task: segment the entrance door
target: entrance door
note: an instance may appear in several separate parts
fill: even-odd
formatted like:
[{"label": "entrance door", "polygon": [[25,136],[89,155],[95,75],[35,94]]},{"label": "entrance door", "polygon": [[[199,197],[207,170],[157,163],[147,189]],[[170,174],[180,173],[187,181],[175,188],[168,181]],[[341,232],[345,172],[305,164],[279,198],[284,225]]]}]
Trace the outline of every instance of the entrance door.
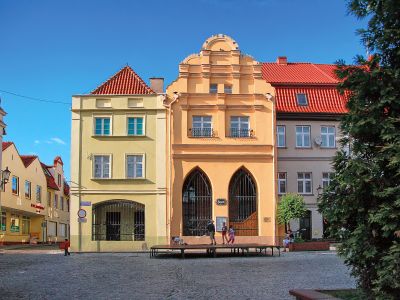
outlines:
[{"label": "entrance door", "polygon": [[120,239],[120,235],[121,217],[121,213],[119,212],[106,212],[106,240],[115,241],[119,241]]},{"label": "entrance door", "polygon": [[307,211],[304,217],[300,218],[299,223],[300,231],[301,235],[304,240],[311,240],[311,211],[307,210]]}]

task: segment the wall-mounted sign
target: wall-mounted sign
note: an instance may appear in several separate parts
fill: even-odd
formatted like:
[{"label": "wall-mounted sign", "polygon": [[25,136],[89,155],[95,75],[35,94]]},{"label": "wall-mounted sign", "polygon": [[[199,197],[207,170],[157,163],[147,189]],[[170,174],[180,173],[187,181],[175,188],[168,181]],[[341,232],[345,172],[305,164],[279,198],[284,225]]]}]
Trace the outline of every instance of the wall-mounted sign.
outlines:
[{"label": "wall-mounted sign", "polygon": [[268,222],[266,223],[271,222],[271,217],[264,217],[264,222]]},{"label": "wall-mounted sign", "polygon": [[44,210],[45,207],[41,204],[31,204],[31,207],[41,210]]},{"label": "wall-mounted sign", "polygon": [[86,216],[86,211],[83,209],[78,210],[78,214],[77,212],[79,218],[85,218]]},{"label": "wall-mounted sign", "polygon": [[226,205],[227,201],[227,200],[222,198],[218,198],[216,201],[217,206],[218,205],[222,205],[220,206],[225,205]]},{"label": "wall-mounted sign", "polygon": [[80,204],[82,206],[91,206],[91,202],[89,201],[81,201]]}]

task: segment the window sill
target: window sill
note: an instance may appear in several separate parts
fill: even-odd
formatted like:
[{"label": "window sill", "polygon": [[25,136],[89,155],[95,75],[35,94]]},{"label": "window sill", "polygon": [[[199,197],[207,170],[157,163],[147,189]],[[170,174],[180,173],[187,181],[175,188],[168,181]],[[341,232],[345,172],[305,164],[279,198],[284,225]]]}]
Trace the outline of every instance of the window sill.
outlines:
[{"label": "window sill", "polygon": [[148,137],[145,135],[93,135],[90,137],[95,138],[139,138]]},{"label": "window sill", "polygon": [[310,147],[297,147],[296,145],[295,149],[303,150],[302,149],[308,150],[313,149],[310,145]]},{"label": "window sill", "polygon": [[312,192],[311,194],[307,193],[303,194],[305,193],[298,193],[299,195],[304,196],[314,196],[314,195]]},{"label": "window sill", "polygon": [[144,180],[148,179],[143,177],[141,178],[91,178],[91,180],[96,181],[108,181],[106,180],[115,181],[125,181],[140,180]]},{"label": "window sill", "polygon": [[238,137],[234,136],[236,137],[230,136],[225,136],[225,138],[236,139],[256,139],[256,137],[254,136],[246,136]]},{"label": "window sill", "polygon": [[288,149],[288,147],[284,146],[277,146],[278,149]]},{"label": "window sill", "polygon": [[320,146],[320,149],[324,149],[331,150],[337,149],[337,147],[326,147]]}]

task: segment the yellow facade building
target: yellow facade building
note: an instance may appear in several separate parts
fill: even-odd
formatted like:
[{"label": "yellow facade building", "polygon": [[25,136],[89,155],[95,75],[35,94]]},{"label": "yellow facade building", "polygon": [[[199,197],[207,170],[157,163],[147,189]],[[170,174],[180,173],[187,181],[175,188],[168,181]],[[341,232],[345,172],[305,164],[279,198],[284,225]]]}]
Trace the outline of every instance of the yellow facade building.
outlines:
[{"label": "yellow facade building", "polygon": [[54,166],[47,166],[40,162],[38,157],[33,155],[20,155],[14,143],[10,142],[2,142],[2,169],[8,168],[11,172],[9,180],[1,192],[1,216],[2,218],[0,236],[0,242],[5,243],[54,242],[59,242],[68,237],[69,217],[69,188],[64,179],[61,157],[57,157],[54,162]]},{"label": "yellow facade building", "polygon": [[154,89],[151,88],[127,65],[90,94],[73,96],[72,102],[71,165],[71,247],[73,251],[128,251],[146,249],[152,245],[166,242],[167,231],[166,226],[166,160],[165,156],[166,140],[164,96],[156,93],[162,91],[162,80],[153,78]]},{"label": "yellow facade building", "polygon": [[[231,38],[225,35],[215,35],[206,40],[199,53],[188,56],[179,66],[179,76],[167,89],[168,100],[167,125],[168,147],[167,152],[168,162],[167,166],[169,195],[167,205],[169,237],[180,236],[186,243],[209,243],[206,227],[209,220],[215,220],[218,232],[223,222],[235,229],[237,242],[257,242],[274,243],[278,230],[275,219],[277,193],[275,183],[276,165],[275,142],[275,119],[274,90],[262,77],[262,65],[250,56],[242,54],[237,43]],[[217,242],[222,242],[221,237],[217,233]]]}]

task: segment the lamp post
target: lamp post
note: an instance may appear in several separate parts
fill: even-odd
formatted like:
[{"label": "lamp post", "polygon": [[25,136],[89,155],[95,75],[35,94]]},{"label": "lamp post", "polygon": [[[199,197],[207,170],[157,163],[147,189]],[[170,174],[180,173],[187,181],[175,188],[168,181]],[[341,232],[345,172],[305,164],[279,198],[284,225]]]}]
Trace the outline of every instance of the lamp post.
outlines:
[{"label": "lamp post", "polygon": [[[0,189],[3,190],[4,190],[5,185],[8,183],[11,172],[9,170],[7,166],[6,169],[0,171],[1,173]],[[1,200],[1,196],[0,199],[0,230],[3,230],[3,220],[2,215]]]},{"label": "lamp post", "polygon": [[317,192],[318,198],[322,195],[323,189],[320,184],[317,189]]}]

